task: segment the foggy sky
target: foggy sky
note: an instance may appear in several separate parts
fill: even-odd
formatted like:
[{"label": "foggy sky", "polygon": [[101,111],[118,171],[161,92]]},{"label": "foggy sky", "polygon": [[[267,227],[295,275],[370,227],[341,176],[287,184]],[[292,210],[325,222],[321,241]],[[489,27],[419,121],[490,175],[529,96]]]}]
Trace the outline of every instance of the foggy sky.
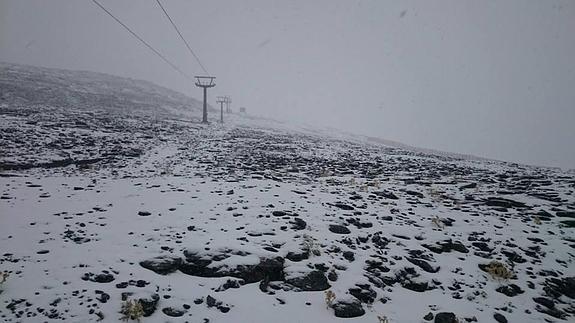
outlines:
[{"label": "foggy sky", "polygon": [[[162,0],[164,5],[208,70],[216,79],[217,86],[209,92],[212,105],[216,95],[231,95],[234,109],[244,105],[251,114],[293,120],[315,126],[328,126],[423,147],[530,164],[575,168],[575,2],[546,0],[484,1],[433,1],[329,0],[273,1],[269,0],[229,1]],[[148,80],[200,99],[201,91],[158,58],[89,0],[0,0],[0,61],[70,69],[89,70]],[[189,75],[204,74],[168,22],[154,0],[99,0],[102,4]]]}]

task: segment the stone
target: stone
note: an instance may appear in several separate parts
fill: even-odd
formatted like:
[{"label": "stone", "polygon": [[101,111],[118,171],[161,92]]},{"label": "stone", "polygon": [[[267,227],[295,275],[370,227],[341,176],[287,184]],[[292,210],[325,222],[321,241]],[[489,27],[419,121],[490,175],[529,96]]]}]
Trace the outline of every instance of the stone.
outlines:
[{"label": "stone", "polygon": [[333,205],[343,210],[354,210],[354,207],[343,203],[338,202]]},{"label": "stone", "polygon": [[309,258],[310,254],[308,251],[292,252],[291,251],[286,255],[286,259],[287,259],[294,262],[299,262],[301,261]]},{"label": "stone", "polygon": [[575,219],[575,211],[557,211],[556,214],[556,216],[561,217],[566,217]]},{"label": "stone", "polygon": [[144,317],[148,317],[150,316],[156,311],[158,303],[160,298],[158,294],[153,294],[148,298],[140,298],[139,301],[142,306],[143,311],[143,315]]},{"label": "stone", "polygon": [[459,187],[459,190],[472,189],[477,187],[477,183],[469,183],[471,184],[467,184]]},{"label": "stone", "polygon": [[344,234],[348,234],[352,232],[346,227],[341,225],[330,225],[329,227],[329,231],[333,232],[331,233]]},{"label": "stone", "polygon": [[355,260],[354,253],[351,251],[344,251],[343,254],[342,254],[345,259],[351,262],[353,262]]},{"label": "stone", "polygon": [[183,261],[180,257],[164,256],[160,256],[148,260],[142,261],[139,263],[142,267],[153,271],[158,274],[165,275],[172,273],[178,270]]},{"label": "stone", "polygon": [[493,316],[495,320],[499,323],[506,323],[508,322],[505,316],[499,313],[495,313]]},{"label": "stone", "polygon": [[543,289],[548,296],[556,299],[564,295],[572,299],[575,299],[575,277],[566,277],[561,279],[557,278],[549,278],[545,280]]},{"label": "stone", "polygon": [[291,222],[292,224],[292,229],[297,231],[302,230],[304,230],[307,226],[307,222],[299,218],[293,218],[295,219]]},{"label": "stone", "polygon": [[490,206],[506,208],[522,208],[526,207],[525,203],[519,202],[512,200],[503,198],[493,197],[489,197],[485,202],[486,205]]},{"label": "stone", "polygon": [[361,304],[358,300],[349,301],[345,301],[337,301],[332,307],[334,311],[335,316],[341,318],[351,318],[363,316],[366,313]]},{"label": "stone", "polygon": [[328,289],[331,287],[328,281],[323,272],[318,270],[314,270],[302,276],[286,279],[286,283],[296,287],[303,291],[323,291]]},{"label": "stone", "polygon": [[373,304],[373,303],[377,297],[377,292],[373,290],[369,284],[356,284],[357,287],[351,288],[349,289],[349,293],[363,303],[369,304]]},{"label": "stone", "polygon": [[378,196],[383,197],[388,199],[397,200],[399,199],[394,193],[386,191],[377,191],[379,192],[374,192],[372,193]]},{"label": "stone", "polygon": [[537,298],[533,298],[533,301],[548,308],[553,308],[555,307],[555,303],[551,299],[543,297],[535,297]]},{"label": "stone", "polygon": [[113,275],[108,273],[97,274],[97,275],[91,273],[87,273],[82,276],[82,280],[95,282],[100,283],[107,283],[111,282],[115,279]]},{"label": "stone", "polygon": [[432,245],[424,244],[422,246],[428,249],[433,252],[437,253],[450,252],[454,250],[463,253],[468,253],[469,251],[461,242],[457,241],[454,242],[450,239],[441,242],[437,242],[436,245]]},{"label": "stone", "polygon": [[459,321],[457,319],[455,314],[451,312],[440,312],[435,315],[435,318],[434,323],[458,323]]},{"label": "stone", "polygon": [[496,289],[497,292],[501,293],[507,295],[505,296],[513,297],[520,294],[524,293],[524,291],[518,286],[514,284],[512,284],[505,286],[501,286]]},{"label": "stone", "polygon": [[410,257],[406,257],[407,260],[413,264],[419,267],[425,271],[431,273],[435,273],[439,271],[441,267],[437,266],[431,266],[428,262],[421,259],[414,258]]},{"label": "stone", "polygon": [[173,317],[180,317],[184,315],[185,313],[185,311],[183,310],[175,309],[172,307],[167,307],[162,309],[162,312],[168,316]]}]

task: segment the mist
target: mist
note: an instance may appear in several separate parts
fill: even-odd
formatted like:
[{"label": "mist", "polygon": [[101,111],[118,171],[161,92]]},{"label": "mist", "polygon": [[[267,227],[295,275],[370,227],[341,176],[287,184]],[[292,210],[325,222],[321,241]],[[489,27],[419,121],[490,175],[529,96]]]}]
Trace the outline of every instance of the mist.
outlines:
[{"label": "mist", "polygon": [[[575,36],[575,4],[571,1],[332,1],[165,1],[164,5],[210,74],[216,77],[217,86],[210,90],[210,103],[215,104],[216,95],[230,95],[233,100],[233,108],[246,107],[248,113],[306,124],[312,127],[332,127],[355,133],[393,140],[416,146],[522,163],[575,169],[575,150],[572,143],[575,138]],[[201,90],[157,57],[90,1],[1,0],[0,5],[0,61],[77,70],[88,70],[147,80],[200,99]],[[101,0],[102,4],[189,76],[205,74],[172,28],[155,1],[119,1]]]}]

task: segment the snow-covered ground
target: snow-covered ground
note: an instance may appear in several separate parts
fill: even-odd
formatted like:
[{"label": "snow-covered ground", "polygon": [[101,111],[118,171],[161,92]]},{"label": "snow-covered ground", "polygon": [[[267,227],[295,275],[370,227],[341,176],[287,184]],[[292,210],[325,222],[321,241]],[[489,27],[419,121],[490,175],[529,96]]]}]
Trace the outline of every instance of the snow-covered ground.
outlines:
[{"label": "snow-covered ground", "polygon": [[[227,116],[227,124],[202,125],[177,118],[154,118],[129,114],[5,104],[0,105],[2,135],[0,139],[0,271],[10,274],[0,288],[0,320],[7,322],[36,322],[63,320],[68,322],[119,321],[122,304],[127,300],[140,300],[145,312],[142,322],[382,322],[481,322],[537,322],[572,321],[575,317],[575,174],[558,170],[428,153],[266,120],[234,115]],[[497,278],[484,269],[494,260],[508,268],[509,278]],[[326,303],[326,291],[334,292],[335,299]]]}]

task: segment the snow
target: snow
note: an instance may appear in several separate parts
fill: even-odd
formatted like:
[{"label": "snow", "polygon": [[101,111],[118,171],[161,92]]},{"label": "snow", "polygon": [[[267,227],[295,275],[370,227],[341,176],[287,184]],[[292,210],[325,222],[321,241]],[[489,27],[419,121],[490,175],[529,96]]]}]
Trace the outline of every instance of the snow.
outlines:
[{"label": "snow", "polygon": [[[374,142],[367,138],[238,115],[228,115],[226,124],[203,125],[174,117],[157,119],[135,114],[114,114],[106,119],[89,111],[9,104],[0,106],[3,133],[0,178],[0,270],[11,274],[0,288],[0,320],[7,322],[33,322],[56,320],[75,322],[96,322],[101,311],[105,322],[119,321],[123,294],[133,300],[159,294],[158,309],[142,322],[336,322],[378,322],[378,316],[386,316],[390,322],[422,322],[426,313],[453,312],[462,321],[475,317],[478,322],[492,322],[494,313],[503,314],[509,322],[561,321],[532,300],[540,296],[550,299],[565,321],[574,319],[575,302],[565,290],[553,297],[549,281],[575,277],[574,228],[564,223],[575,209],[575,174],[556,170],[423,151]],[[257,266],[262,259],[282,258],[284,279],[245,284],[237,288],[221,288],[229,281],[242,281],[237,277],[206,277],[186,274],[178,269],[164,276],[142,267],[139,262],[166,255],[187,261],[185,251],[211,262],[204,268],[222,273]],[[350,290],[367,285],[376,294],[374,303],[363,301],[364,316],[346,319],[337,318],[325,302],[325,291],[301,291],[285,281],[320,270],[328,277],[337,273],[337,280],[327,280],[338,301],[355,299]],[[513,270],[517,279],[498,280],[478,267],[498,260]],[[86,165],[74,163],[60,167],[44,166],[60,157],[61,150],[77,161],[97,157],[100,161]],[[449,250],[437,254],[433,249],[448,240],[463,245],[467,251]],[[495,290],[506,285],[517,284],[524,293],[509,297]],[[492,197],[508,199],[525,205],[498,207],[486,203]],[[438,272],[428,272],[407,259],[426,260]],[[405,287],[410,283],[425,283],[434,288],[420,292]],[[169,307],[185,311],[183,317],[169,317],[161,310]],[[340,234],[329,231],[330,224],[345,225],[352,233]],[[112,274],[113,282],[95,282],[89,278],[102,273]],[[206,304],[209,295],[230,311]],[[310,251],[306,259],[293,259],[292,254],[302,253]],[[483,252],[476,242],[484,242],[491,251]],[[399,278],[411,269],[416,273],[412,278]],[[72,148],[62,150],[58,138]],[[393,193],[397,199],[382,196],[381,192]],[[475,182],[476,188],[461,188]],[[111,298],[101,301],[102,292]],[[58,142],[52,149],[46,142]],[[76,128],[76,120],[86,125]],[[515,251],[517,258],[505,255]]]}]

